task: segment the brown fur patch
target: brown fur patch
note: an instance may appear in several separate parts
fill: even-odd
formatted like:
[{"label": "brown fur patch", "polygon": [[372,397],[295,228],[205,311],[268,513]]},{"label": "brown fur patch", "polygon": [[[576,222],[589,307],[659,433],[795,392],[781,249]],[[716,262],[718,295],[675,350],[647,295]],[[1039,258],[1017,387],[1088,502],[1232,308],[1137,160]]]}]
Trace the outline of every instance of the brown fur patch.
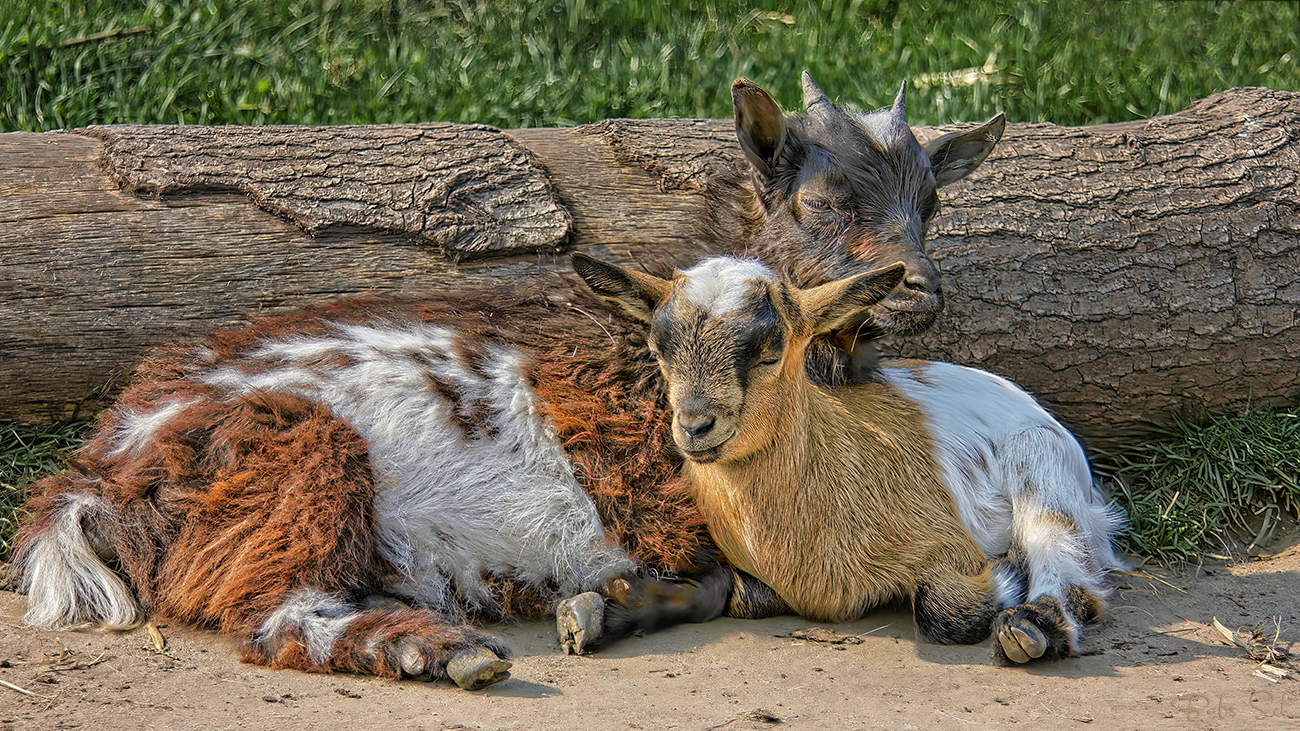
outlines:
[{"label": "brown fur patch", "polygon": [[139,515],[142,510],[173,510],[183,514],[155,571],[149,572],[151,608],[159,614],[230,631],[255,623],[299,586],[352,594],[376,590],[387,568],[377,556],[371,528],[371,509],[374,495],[365,443],[344,423],[324,408],[290,396],[261,396],[222,411],[206,430],[205,458],[212,475],[210,484],[162,485],[154,505],[124,505],[126,515]]}]

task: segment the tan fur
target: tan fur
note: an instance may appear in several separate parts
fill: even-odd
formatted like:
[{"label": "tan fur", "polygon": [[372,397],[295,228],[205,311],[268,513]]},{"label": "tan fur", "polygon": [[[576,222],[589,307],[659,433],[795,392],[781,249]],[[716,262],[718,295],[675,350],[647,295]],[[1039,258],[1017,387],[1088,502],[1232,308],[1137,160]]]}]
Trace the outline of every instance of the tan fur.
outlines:
[{"label": "tan fur", "polygon": [[886,384],[872,383],[827,393],[802,377],[802,345],[788,355],[775,383],[751,389],[744,413],[744,433],[767,441],[745,458],[702,464],[688,462],[686,469],[695,487],[698,504],[724,554],[735,566],[769,584],[797,613],[816,620],[839,621],[855,618],[870,606],[911,594],[918,581],[942,563],[967,576],[981,573],[986,563],[981,551],[959,522],[951,497],[940,482],[926,430],[916,409]]}]

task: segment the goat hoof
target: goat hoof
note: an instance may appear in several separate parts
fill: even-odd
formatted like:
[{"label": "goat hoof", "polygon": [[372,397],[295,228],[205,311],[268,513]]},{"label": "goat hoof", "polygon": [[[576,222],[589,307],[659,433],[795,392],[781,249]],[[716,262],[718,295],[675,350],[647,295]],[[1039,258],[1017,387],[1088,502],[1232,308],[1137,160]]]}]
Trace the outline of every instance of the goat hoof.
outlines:
[{"label": "goat hoof", "polygon": [[446,664],[446,674],[460,687],[467,690],[478,690],[509,678],[512,664],[508,661],[502,659],[489,649],[480,647],[459,653],[451,658]]},{"label": "goat hoof", "polygon": [[561,646],[567,654],[582,654],[597,642],[603,633],[604,607],[604,598],[597,592],[587,592],[558,602],[556,609],[557,631]]},{"label": "goat hoof", "polygon": [[1006,658],[1015,663],[1024,664],[1043,656],[1048,648],[1048,642],[1042,631],[1032,623],[1024,622],[1015,625],[1001,628],[997,634],[997,639]]}]

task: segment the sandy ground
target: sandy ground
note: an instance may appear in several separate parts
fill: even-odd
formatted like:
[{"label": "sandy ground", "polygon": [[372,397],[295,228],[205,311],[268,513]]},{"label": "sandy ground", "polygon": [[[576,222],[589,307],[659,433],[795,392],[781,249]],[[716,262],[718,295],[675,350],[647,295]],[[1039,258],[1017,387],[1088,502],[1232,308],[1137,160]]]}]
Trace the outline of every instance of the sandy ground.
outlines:
[{"label": "sandy ground", "polygon": [[1076,728],[1117,729],[1300,729],[1300,682],[1288,678],[1275,683],[1255,675],[1259,664],[1225,643],[1211,624],[1212,617],[1235,629],[1280,616],[1282,648],[1300,638],[1300,549],[1292,548],[1272,560],[1206,568],[1184,575],[1156,572],[1159,581],[1122,576],[1107,618],[1086,636],[1086,656],[1015,669],[988,666],[989,645],[949,647],[917,643],[908,613],[886,610],[832,629],[839,634],[865,635],[861,644],[823,644],[788,636],[810,624],[794,616],[762,621],[720,620],[626,641],[594,657],[560,656],[552,627],[541,623],[491,628],[517,651],[512,678],[477,694],[450,685],[264,670],[237,663],[232,640],[210,633],[166,625],[167,651],[159,654],[145,628],[126,634],[36,631],[20,625],[23,597],[0,591],[0,679],[38,695],[0,687],[0,729],[320,729],[368,727],[391,729],[745,729]]}]

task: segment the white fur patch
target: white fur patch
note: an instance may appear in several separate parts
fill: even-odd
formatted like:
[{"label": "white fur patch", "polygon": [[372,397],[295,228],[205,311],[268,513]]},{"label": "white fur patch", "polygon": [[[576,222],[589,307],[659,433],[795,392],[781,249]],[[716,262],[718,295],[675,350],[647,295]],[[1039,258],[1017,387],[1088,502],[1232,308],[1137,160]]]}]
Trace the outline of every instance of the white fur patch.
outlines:
[{"label": "white fur patch", "polygon": [[992,573],[999,610],[1016,606],[1024,602],[1026,598],[1026,577],[1022,576],[1012,567],[1003,562],[995,565]]},{"label": "white fur patch", "polygon": [[193,404],[195,400],[179,402],[171,402],[154,410],[143,413],[125,410],[120,415],[113,438],[113,448],[107,456],[118,456],[128,451],[135,452],[151,442],[156,431],[177,415]]},{"label": "white fur patch", "polygon": [[322,664],[333,654],[333,646],[339,635],[360,616],[351,605],[334,595],[308,589],[294,592],[273,612],[265,619],[255,635],[255,643],[271,655],[289,631],[296,629],[302,638],[309,657],[318,664]]},{"label": "white fur patch", "polygon": [[712,257],[683,272],[685,282],[682,293],[688,301],[710,315],[719,316],[735,311],[745,305],[745,296],[752,281],[757,280],[769,282],[776,281],[774,273],[762,262],[728,257]]},{"label": "white fur patch", "polygon": [[[470,606],[494,606],[483,573],[505,575],[536,585],[556,584],[562,593],[577,594],[635,566],[622,549],[607,540],[594,505],[575,479],[562,447],[537,409],[537,401],[525,379],[523,354],[512,348],[490,347],[484,363],[464,362],[455,331],[418,322],[404,327],[338,326],[335,336],[289,338],[267,343],[248,357],[258,363],[253,373],[231,366],[209,372],[202,380],[244,394],[261,391],[294,393],[322,402],[365,438],[376,483],[375,521],[384,558],[398,570],[399,577],[389,589],[453,617],[462,607],[453,590],[452,580]],[[476,431],[467,435],[455,409],[473,405]],[[449,402],[447,390],[454,391],[458,404]]]},{"label": "white fur patch", "polygon": [[[1027,586],[1019,590],[1022,600],[1051,594],[1064,604],[1065,590],[1074,583],[1105,597],[1104,569],[1124,567],[1110,540],[1122,521],[1095,487],[1085,455],[1077,440],[1029,395],[1007,380],[986,372],[945,363],[929,363],[918,369],[885,365],[880,370],[881,377],[920,406],[935,445],[936,457],[963,524],[990,559],[1001,556],[1014,546],[1022,550],[1028,569]],[[1067,517],[1078,529],[1064,528],[1056,515]],[[1000,595],[1012,586],[997,576]]]},{"label": "white fur patch", "polygon": [[27,596],[28,609],[23,619],[28,625],[46,629],[61,629],[86,624],[98,624],[108,629],[123,630],[139,625],[143,617],[132,592],[118,575],[106,566],[89,544],[82,527],[82,518],[88,513],[109,509],[103,500],[87,493],[67,493],[65,497],[66,503],[55,516],[52,523],[35,536],[19,559],[22,587]]}]

